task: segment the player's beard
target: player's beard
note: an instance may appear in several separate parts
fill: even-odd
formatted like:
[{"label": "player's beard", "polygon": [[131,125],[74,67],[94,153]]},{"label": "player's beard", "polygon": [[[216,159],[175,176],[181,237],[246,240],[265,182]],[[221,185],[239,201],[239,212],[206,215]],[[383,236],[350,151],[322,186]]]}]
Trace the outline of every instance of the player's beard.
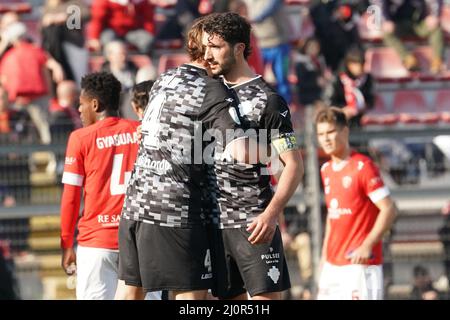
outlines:
[{"label": "player's beard", "polygon": [[212,73],[217,76],[222,75],[226,77],[228,73],[232,70],[233,67],[236,63],[236,59],[232,53],[231,53],[226,57],[225,57],[222,63],[219,63],[215,61],[212,62],[213,66],[215,64],[217,69],[212,69]]}]

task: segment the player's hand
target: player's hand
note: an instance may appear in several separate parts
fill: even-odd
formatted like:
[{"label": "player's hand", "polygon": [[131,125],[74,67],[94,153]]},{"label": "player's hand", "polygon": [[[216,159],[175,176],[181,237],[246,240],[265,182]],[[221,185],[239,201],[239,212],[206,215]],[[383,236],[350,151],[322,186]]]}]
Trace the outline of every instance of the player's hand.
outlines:
[{"label": "player's hand", "polygon": [[248,239],[248,241],[252,244],[270,243],[272,240],[275,233],[276,228],[278,219],[276,217],[272,217],[267,214],[263,212],[248,226],[247,231],[252,232]]},{"label": "player's hand", "polygon": [[350,260],[352,264],[367,264],[368,260],[372,258],[373,258],[372,253],[372,247],[366,246],[367,245],[362,245],[356,249],[348,254],[347,254],[346,258]]},{"label": "player's hand", "polygon": [[73,248],[66,248],[68,249],[63,249],[62,256],[62,260],[61,264],[63,268],[67,275],[73,275],[76,271],[76,254]]}]

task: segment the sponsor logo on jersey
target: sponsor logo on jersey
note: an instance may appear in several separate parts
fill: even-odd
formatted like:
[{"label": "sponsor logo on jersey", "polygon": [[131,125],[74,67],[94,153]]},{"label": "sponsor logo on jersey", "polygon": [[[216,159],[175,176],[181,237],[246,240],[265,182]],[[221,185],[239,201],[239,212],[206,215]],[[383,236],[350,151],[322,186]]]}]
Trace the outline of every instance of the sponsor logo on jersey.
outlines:
[{"label": "sponsor logo on jersey", "polygon": [[98,215],[97,218],[98,223],[103,224],[114,224],[119,223],[120,219],[120,215],[109,215],[105,214],[107,215]]},{"label": "sponsor logo on jersey", "polygon": [[112,135],[113,136],[100,137],[96,139],[96,144],[98,149],[110,148],[111,147],[137,143],[138,139],[137,138],[137,132],[129,133],[128,131],[127,133],[123,133]]},{"label": "sponsor logo on jersey", "polygon": [[206,273],[201,275],[201,279],[204,280],[212,278],[212,273]]},{"label": "sponsor logo on jersey", "polygon": [[370,186],[374,186],[383,181],[381,179],[380,177],[375,177],[371,179],[369,183]]},{"label": "sponsor logo on jersey", "polygon": [[279,269],[275,266],[272,266],[268,272],[267,274],[270,279],[276,284],[277,284],[280,277],[280,273]]},{"label": "sponsor logo on jersey", "polygon": [[342,184],[345,189],[348,189],[350,186],[352,182],[352,178],[349,176],[344,176],[342,179]]},{"label": "sponsor logo on jersey", "polygon": [[280,116],[281,115],[284,117],[286,117],[288,112],[288,110],[287,110],[283,112],[280,112]]},{"label": "sponsor logo on jersey", "polygon": [[76,162],[76,158],[74,157],[65,157],[65,164],[68,165],[72,165]]},{"label": "sponsor logo on jersey", "polygon": [[136,165],[142,167],[153,170],[159,174],[165,174],[170,170],[172,170],[172,166],[171,163],[164,159],[162,160],[153,160],[145,156],[141,156],[136,160]]},{"label": "sponsor logo on jersey", "polygon": [[339,203],[337,199],[336,198],[332,198],[334,199],[331,199],[328,210],[328,215],[330,219],[339,219],[341,215],[350,215],[352,214],[352,210],[349,208],[339,208]]},{"label": "sponsor logo on jersey", "polygon": [[364,167],[364,162],[360,161],[358,161],[358,169],[359,171],[363,169],[362,168]]}]

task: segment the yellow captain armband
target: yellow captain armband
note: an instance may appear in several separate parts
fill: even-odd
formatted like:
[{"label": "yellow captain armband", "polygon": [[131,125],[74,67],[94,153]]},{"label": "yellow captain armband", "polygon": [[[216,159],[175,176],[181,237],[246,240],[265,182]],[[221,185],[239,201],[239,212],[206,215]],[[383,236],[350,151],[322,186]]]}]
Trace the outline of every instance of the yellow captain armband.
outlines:
[{"label": "yellow captain armband", "polygon": [[272,140],[272,145],[278,155],[279,154],[289,151],[294,150],[299,148],[295,134],[296,133],[285,133]]}]

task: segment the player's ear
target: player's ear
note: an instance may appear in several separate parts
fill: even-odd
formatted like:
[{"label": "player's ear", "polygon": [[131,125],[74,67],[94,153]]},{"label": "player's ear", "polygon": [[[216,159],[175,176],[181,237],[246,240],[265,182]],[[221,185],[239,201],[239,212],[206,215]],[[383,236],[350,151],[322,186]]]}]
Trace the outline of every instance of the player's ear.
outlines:
[{"label": "player's ear", "polygon": [[245,48],[245,44],[243,43],[237,43],[234,47],[234,53],[236,56],[241,54],[243,55]]},{"label": "player's ear", "polygon": [[91,106],[94,112],[100,112],[100,109],[99,100],[95,98],[94,98],[90,101],[91,105]]}]

